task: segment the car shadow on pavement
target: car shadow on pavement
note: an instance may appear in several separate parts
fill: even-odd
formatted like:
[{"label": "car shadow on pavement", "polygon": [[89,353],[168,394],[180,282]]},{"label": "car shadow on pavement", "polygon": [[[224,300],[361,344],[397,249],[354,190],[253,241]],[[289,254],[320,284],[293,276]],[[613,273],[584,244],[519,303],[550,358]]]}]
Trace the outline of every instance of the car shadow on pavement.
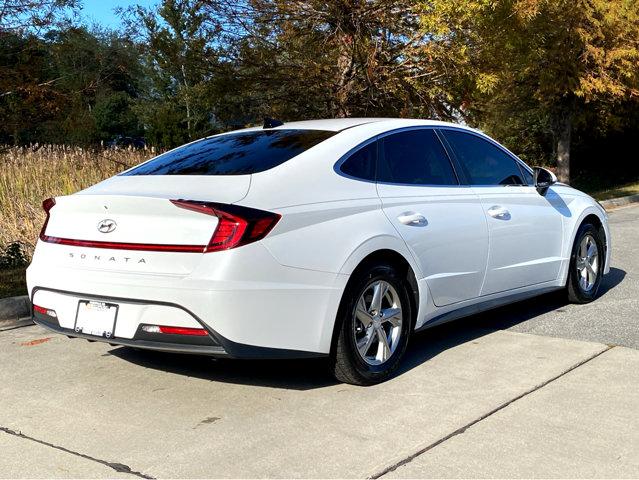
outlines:
[{"label": "car shadow on pavement", "polygon": [[[324,359],[284,360],[231,360],[191,355],[184,355],[132,349],[128,347],[118,347],[108,352],[121,359],[144,367],[207,380],[218,382],[297,390],[309,390],[337,384],[329,373],[328,362]],[[474,315],[420,332],[413,337],[397,375],[402,375],[448,349],[471,341],[496,331],[506,329],[552,311],[561,309],[568,304],[563,291],[558,291]],[[612,267],[610,273],[603,278],[599,296],[603,296],[623,281],[627,272]]]},{"label": "car shadow on pavement", "polygon": [[598,293],[599,298],[607,294],[611,290],[621,283],[624,279],[626,275],[626,271],[615,267],[611,267],[609,273],[603,277],[599,292]]},{"label": "car shadow on pavement", "polygon": [[[419,332],[413,338],[405,359],[400,369],[400,374],[417,366],[447,349],[473,340],[499,330],[504,330],[550,312],[560,310],[568,305],[565,292],[561,290],[536,297],[473,315]],[[612,267],[608,275],[604,276],[599,292],[598,299],[602,297],[622,282],[626,275],[624,270]]]},{"label": "car shadow on pavement", "polygon": [[127,347],[118,347],[108,352],[121,359],[144,367],[201,379],[218,382],[297,390],[309,390],[333,385],[338,382],[329,374],[326,360],[321,358],[315,359],[291,360],[245,360],[217,359],[207,356],[195,355],[175,354],[145,350],[138,350]]}]

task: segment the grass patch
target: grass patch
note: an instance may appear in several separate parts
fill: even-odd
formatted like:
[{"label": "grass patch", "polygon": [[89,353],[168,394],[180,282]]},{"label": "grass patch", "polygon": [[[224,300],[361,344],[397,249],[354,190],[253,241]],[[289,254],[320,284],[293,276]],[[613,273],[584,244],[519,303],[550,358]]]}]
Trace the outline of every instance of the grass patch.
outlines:
[{"label": "grass patch", "polygon": [[592,192],[589,192],[589,194],[598,200],[607,200],[609,199],[639,194],[639,182],[635,182],[624,185],[596,191]]},{"label": "grass patch", "polygon": [[44,220],[44,214],[41,207],[42,201],[49,197],[72,194],[109,177],[154,155],[155,150],[111,149],[86,149],[61,145],[34,145],[27,147],[0,146],[0,248],[12,242],[18,241],[28,246],[29,253],[33,249],[40,229]]},{"label": "grass patch", "polygon": [[0,270],[0,298],[3,298],[22,295],[27,295],[27,290],[25,274],[26,267],[11,269],[4,270]]}]

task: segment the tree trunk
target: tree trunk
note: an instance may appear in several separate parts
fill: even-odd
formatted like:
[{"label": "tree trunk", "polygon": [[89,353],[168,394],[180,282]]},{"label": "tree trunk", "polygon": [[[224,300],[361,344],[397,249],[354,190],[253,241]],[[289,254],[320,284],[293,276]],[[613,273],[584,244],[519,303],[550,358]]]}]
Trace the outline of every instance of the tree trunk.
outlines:
[{"label": "tree trunk", "polygon": [[560,182],[568,183],[570,180],[570,152],[571,142],[572,120],[572,113],[565,112],[560,119],[558,127],[558,133],[556,149],[557,153],[557,177]]},{"label": "tree trunk", "polygon": [[339,53],[337,61],[337,68],[338,74],[333,91],[332,100],[332,108],[333,116],[341,118],[350,116],[349,104],[352,82],[352,76],[354,65],[354,57],[352,44],[353,40],[351,36],[344,34],[338,39]]},{"label": "tree trunk", "polygon": [[190,94],[189,90],[189,86],[187,81],[186,70],[184,64],[181,65],[181,70],[183,78],[183,82],[185,90],[185,103],[187,118],[187,130],[189,139],[192,139],[191,124],[191,114],[189,94]]}]

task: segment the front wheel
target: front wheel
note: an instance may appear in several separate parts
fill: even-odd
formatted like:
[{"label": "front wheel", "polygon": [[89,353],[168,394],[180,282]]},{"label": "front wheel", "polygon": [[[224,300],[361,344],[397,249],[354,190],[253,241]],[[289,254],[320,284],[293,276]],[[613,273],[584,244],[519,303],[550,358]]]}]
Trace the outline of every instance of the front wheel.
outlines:
[{"label": "front wheel", "polygon": [[343,382],[358,385],[369,385],[381,382],[389,378],[399,365],[407,346],[409,335],[412,329],[412,311],[409,294],[409,284],[393,264],[377,264],[361,268],[349,282],[340,306],[337,320],[339,329],[335,348],[331,358],[332,369],[336,378]]},{"label": "front wheel", "polygon": [[573,247],[569,268],[569,272],[567,284],[567,292],[568,300],[573,303],[588,303],[595,299],[602,280],[605,255],[600,231],[593,224],[585,223],[578,230]]}]

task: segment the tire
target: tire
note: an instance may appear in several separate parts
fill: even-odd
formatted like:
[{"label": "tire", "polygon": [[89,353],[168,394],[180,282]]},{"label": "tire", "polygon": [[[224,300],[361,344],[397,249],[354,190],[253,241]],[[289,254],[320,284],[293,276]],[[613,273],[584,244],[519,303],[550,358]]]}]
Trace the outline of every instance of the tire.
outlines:
[{"label": "tire", "polygon": [[[342,382],[361,386],[379,383],[388,379],[398,367],[405,352],[413,325],[413,306],[411,302],[409,282],[397,267],[389,263],[363,264],[352,276],[345,290],[337,315],[334,345],[331,357],[331,370],[335,377]],[[376,307],[381,307],[376,312],[374,303],[376,290],[386,293]],[[383,343],[381,334],[387,338]]]},{"label": "tire", "polygon": [[[600,230],[591,223],[584,223],[579,227],[572,250],[569,267],[569,271],[566,288],[568,302],[580,304],[589,303],[595,299],[600,286],[603,275],[605,256],[604,244]],[[592,239],[590,245],[596,249],[596,262],[592,262],[587,255],[585,259],[591,266],[591,270],[596,270],[596,278],[592,282],[591,271],[584,265],[584,243],[589,241],[585,239]],[[584,278],[584,268],[586,268],[586,278]]]}]

